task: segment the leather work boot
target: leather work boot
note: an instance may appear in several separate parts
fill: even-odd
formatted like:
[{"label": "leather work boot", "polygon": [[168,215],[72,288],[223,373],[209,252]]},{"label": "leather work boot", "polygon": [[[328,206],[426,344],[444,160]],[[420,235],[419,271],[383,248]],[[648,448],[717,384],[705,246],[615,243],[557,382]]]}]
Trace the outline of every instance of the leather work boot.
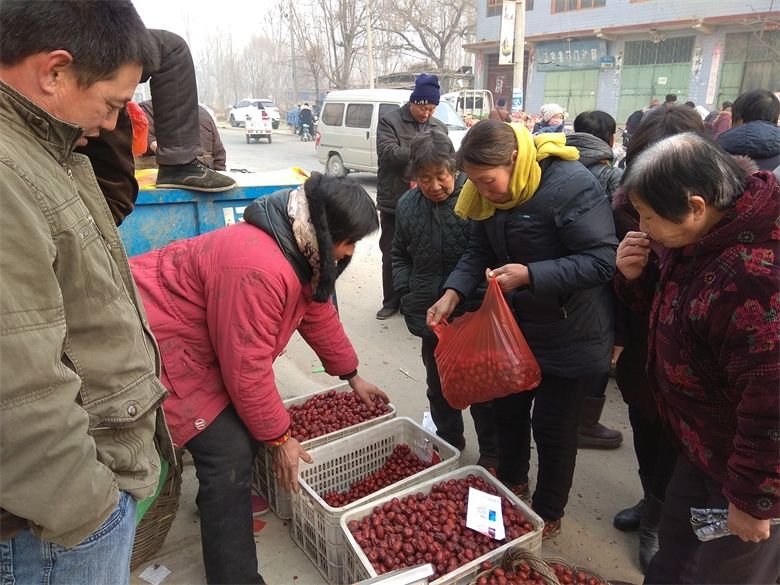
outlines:
[{"label": "leather work boot", "polygon": [[599,420],[607,397],[595,398],[586,396],[583,401],[578,431],[577,448],[610,449],[614,449],[620,446],[623,440],[622,432],[608,428],[600,424]]},{"label": "leather work boot", "polygon": [[654,496],[650,494],[646,497],[647,507],[641,521],[639,532],[639,561],[643,574],[646,572],[649,565],[659,548],[658,531],[661,513],[661,509],[663,503]]},{"label": "leather work boot", "polygon": [[182,165],[160,165],[158,172],[156,184],[157,188],[172,188],[185,189],[206,192],[220,192],[230,190],[236,186],[235,180],[219,173],[208,167],[196,158],[192,162]]},{"label": "leather work boot", "polygon": [[646,501],[649,490],[649,480],[646,476],[640,475],[640,479],[643,487],[643,498],[635,505],[629,508],[623,509],[616,514],[613,520],[613,525],[618,529],[624,531],[638,531],[640,527],[640,523],[646,509]]}]

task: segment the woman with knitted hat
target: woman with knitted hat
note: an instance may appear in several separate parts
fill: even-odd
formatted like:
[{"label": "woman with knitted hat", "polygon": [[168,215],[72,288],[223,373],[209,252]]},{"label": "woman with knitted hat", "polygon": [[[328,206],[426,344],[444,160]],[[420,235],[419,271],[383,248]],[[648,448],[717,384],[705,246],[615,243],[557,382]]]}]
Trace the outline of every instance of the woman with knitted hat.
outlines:
[{"label": "woman with knitted hat", "polygon": [[540,113],[542,120],[535,125],[533,131],[534,135],[543,133],[558,132],[565,132],[564,121],[566,117],[566,110],[558,104],[554,103],[549,104],[544,104],[540,109]]},{"label": "woman with knitted hat", "polygon": [[532,137],[524,126],[488,120],[476,124],[466,136],[458,153],[458,164],[468,177],[454,211],[461,216],[474,219],[469,245],[444,286],[445,294],[427,313],[430,327],[449,317],[462,298],[468,297],[487,277],[497,279],[540,366],[543,378],[538,388],[492,401],[500,448],[499,478],[519,495],[528,493],[531,429],[537,446],[539,466],[532,506],[545,521],[544,538],[557,534],[571,487],[577,451],[577,430],[584,383],[588,378],[609,368],[612,348],[612,319],[608,285],[614,272],[617,243],[609,202],[592,174],[577,161],[579,155],[575,148],[566,146],[563,134],[553,133]]}]

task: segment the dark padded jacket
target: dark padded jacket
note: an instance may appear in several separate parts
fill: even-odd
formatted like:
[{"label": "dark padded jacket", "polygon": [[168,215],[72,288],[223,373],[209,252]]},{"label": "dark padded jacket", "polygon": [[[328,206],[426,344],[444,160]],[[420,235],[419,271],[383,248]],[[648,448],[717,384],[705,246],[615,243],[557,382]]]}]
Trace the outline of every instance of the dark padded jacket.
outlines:
[{"label": "dark padded jacket", "polygon": [[394,213],[398,200],[409,188],[412,179],[407,170],[410,158],[410,142],[417,133],[425,129],[435,129],[448,134],[446,125],[432,116],[423,127],[412,117],[408,103],[397,110],[393,110],[379,119],[377,130],[377,149],[378,169],[377,192],[377,207],[380,211]]},{"label": "dark padded jacket", "polygon": [[618,188],[623,175],[623,170],[611,165],[614,158],[614,153],[611,147],[604,141],[591,134],[579,132],[575,132],[566,136],[566,145],[576,147],[580,154],[579,162],[585,166],[596,178],[610,201],[614,192]]},{"label": "dark padded jacket", "polygon": [[719,135],[716,141],[724,150],[734,155],[746,155],[753,159],[761,170],[773,171],[780,163],[780,126],[764,121],[753,121],[733,127]]},{"label": "dark padded jacket", "polygon": [[[461,189],[467,178],[462,174],[457,177],[453,193],[446,201],[435,203],[426,198],[418,188],[410,190],[399,199],[396,212],[396,229],[392,249],[393,271],[393,286],[400,296],[402,309],[409,331],[419,337],[435,338],[434,334],[426,325],[426,311],[441,297],[444,282],[455,267],[468,243],[471,221],[462,219],[453,212]],[[459,306],[454,316],[478,308],[484,295],[484,288],[480,288]]]},{"label": "dark padded jacket", "polygon": [[521,263],[529,268],[531,284],[508,293],[506,297],[543,373],[572,378],[609,371],[613,336],[613,310],[608,285],[614,273],[617,244],[610,205],[592,174],[580,162],[548,159],[542,163],[543,171],[541,183],[532,199],[510,210],[497,210],[493,216],[485,220],[473,222],[469,246],[444,286],[467,296],[485,280],[485,269],[498,267],[508,263]]}]

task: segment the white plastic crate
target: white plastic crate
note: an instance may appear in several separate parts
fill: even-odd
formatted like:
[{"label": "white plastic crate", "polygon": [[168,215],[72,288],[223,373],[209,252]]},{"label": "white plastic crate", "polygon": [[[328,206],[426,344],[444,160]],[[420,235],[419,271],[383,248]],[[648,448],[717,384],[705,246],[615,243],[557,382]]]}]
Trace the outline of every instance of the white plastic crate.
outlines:
[{"label": "white plastic crate", "polygon": [[411,568],[399,569],[374,578],[368,579],[354,585],[428,585],[428,577],[435,573],[434,567],[430,564],[424,564]]},{"label": "white plastic crate", "polygon": [[500,494],[504,496],[516,507],[522,510],[530,523],[534,526],[534,530],[491,551],[430,583],[430,585],[468,585],[479,572],[479,565],[485,561],[497,562],[501,559],[505,551],[513,547],[521,547],[539,556],[541,550],[544,521],[503,484],[481,467],[473,466],[466,466],[415,486],[411,486],[379,500],[350,511],[342,515],[340,522],[342,531],[346,539],[346,546],[344,558],[344,575],[347,583],[355,583],[378,575],[368,559],[353,537],[347,526],[351,520],[361,520],[372,513],[374,508],[393,498],[401,499],[409,495],[420,493],[429,494],[433,485],[452,479],[463,479],[472,474],[481,478],[490,483]]},{"label": "white plastic crate", "polygon": [[[313,464],[300,463],[300,493],[292,495],[292,513],[291,536],[331,585],[352,585],[344,580],[342,568],[346,543],[338,520],[344,513],[410,486],[455,469],[458,465],[459,451],[409,418],[399,417],[313,449],[310,453],[314,460]],[[426,469],[342,507],[333,508],[321,496],[330,491],[346,491],[354,483],[381,468],[396,446],[401,444],[407,444],[414,454],[424,460],[430,460],[434,450],[441,461]]]},{"label": "white plastic crate", "polygon": [[[272,466],[272,450],[264,443],[260,443],[254,462],[252,484],[255,491],[265,497],[268,501],[270,509],[281,519],[291,519],[291,494],[278,485]],[[301,443],[302,447],[308,450],[353,433],[376,425],[384,421],[395,417],[397,410],[393,405],[389,404],[390,411],[373,419],[307,440]],[[297,397],[291,398],[283,401],[285,408],[305,402],[314,396],[334,390],[338,392],[351,391],[348,383],[341,383],[334,386]]]}]

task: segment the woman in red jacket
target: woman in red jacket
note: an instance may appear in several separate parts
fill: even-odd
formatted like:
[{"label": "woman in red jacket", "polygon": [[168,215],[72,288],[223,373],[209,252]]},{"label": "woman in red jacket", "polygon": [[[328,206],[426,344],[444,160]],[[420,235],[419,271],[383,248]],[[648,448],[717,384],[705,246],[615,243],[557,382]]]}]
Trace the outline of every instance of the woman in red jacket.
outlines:
[{"label": "woman in red jacket", "polygon": [[279,191],[252,203],[244,212],[244,222],[196,237],[171,243],[164,248],[136,257],[130,263],[162,355],[161,381],[171,393],[163,404],[174,442],[192,452],[199,484],[197,503],[201,518],[201,539],[208,583],[261,583],[252,528],[251,473],[254,441],[264,441],[274,447],[274,467],[283,486],[297,491],[298,459],[311,460],[289,432],[290,420],[274,382],[273,363],[296,329],[319,356],[327,372],[348,382],[355,393],[369,405],[375,399],[387,402],[386,394],[357,375],[358,360],[331,301],[336,279],[349,263],[356,242],[379,228],[375,206],[363,188],[352,179],[327,177],[315,172],[300,189]]},{"label": "woman in red jacket", "polygon": [[[775,583],[780,567],[780,530],[769,521],[780,516],[780,370],[778,328],[780,309],[780,281],[778,216],[780,212],[780,185],[769,171],[746,175],[733,158],[709,140],[692,132],[662,139],[639,154],[624,177],[623,186],[638,213],[640,231],[628,232],[619,247],[616,260],[621,276],[615,280],[616,291],[627,305],[638,306],[652,301],[649,322],[647,378],[658,405],[659,415],[680,454],[666,493],[659,530],[660,547],[646,571],[645,583]],[[727,509],[730,535],[702,543],[691,529],[691,508]],[[647,270],[651,241],[661,244],[660,272]]]}]

